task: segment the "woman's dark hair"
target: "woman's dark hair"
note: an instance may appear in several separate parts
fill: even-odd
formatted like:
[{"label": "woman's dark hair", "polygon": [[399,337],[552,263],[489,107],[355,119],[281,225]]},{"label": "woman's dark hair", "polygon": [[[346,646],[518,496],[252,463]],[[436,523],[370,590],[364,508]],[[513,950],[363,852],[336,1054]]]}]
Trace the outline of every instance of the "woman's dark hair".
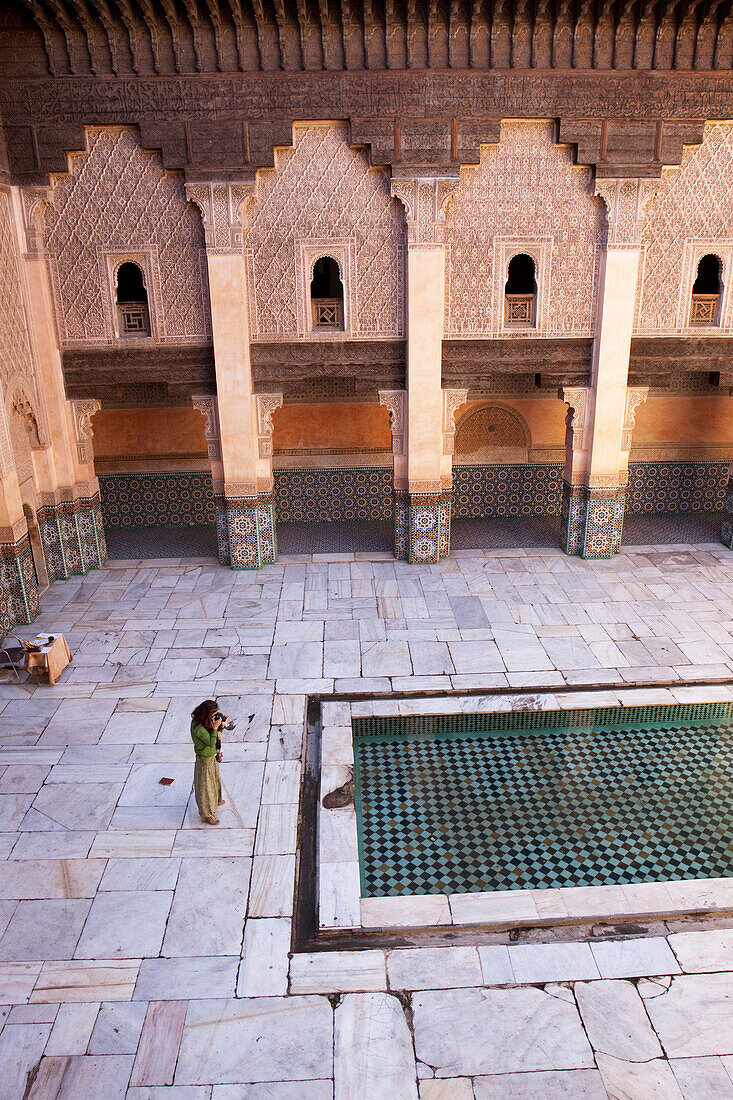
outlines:
[{"label": "woman's dark hair", "polygon": [[216,700],[209,699],[202,702],[194,709],[191,716],[194,723],[209,729],[212,716],[218,711],[218,704]]}]

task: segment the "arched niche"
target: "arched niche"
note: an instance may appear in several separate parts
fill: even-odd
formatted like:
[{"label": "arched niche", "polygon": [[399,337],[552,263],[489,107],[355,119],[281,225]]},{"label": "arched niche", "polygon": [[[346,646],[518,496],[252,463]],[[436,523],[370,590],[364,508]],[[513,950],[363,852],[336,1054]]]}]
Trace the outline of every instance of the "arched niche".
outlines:
[{"label": "arched niche", "polygon": [[467,411],[458,421],[455,440],[454,463],[458,465],[523,463],[529,461],[531,434],[526,421],[516,410],[504,404],[488,403]]}]

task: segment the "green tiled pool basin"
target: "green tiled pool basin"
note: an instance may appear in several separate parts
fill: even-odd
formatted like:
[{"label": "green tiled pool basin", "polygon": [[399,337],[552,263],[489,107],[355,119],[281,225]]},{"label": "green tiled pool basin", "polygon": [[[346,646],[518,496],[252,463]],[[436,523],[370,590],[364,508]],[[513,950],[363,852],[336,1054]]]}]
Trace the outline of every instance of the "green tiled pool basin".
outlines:
[{"label": "green tiled pool basin", "polygon": [[356,806],[363,896],[378,896],[588,886],[733,876],[733,703],[666,706],[353,719]]}]

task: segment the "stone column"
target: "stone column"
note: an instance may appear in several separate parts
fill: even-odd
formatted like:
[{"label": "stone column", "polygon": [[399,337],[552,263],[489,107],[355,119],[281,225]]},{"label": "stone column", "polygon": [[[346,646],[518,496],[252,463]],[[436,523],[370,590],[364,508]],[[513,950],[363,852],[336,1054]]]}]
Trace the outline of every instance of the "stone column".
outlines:
[{"label": "stone column", "polygon": [[450,542],[451,456],[444,453],[444,400],[442,388],[442,349],[445,297],[445,260],[443,242],[445,206],[458,187],[458,177],[420,177],[392,179],[392,194],[405,205],[408,234],[407,279],[407,316],[406,487],[396,491],[396,554],[412,562],[435,562],[448,555]]},{"label": "stone column", "polygon": [[570,405],[563,493],[562,522],[562,544],[567,553],[590,558],[607,558],[620,549],[628,475],[628,451],[635,408],[646,396],[646,391],[628,391],[628,373],[644,206],[658,186],[657,180],[597,180],[597,192],[604,200],[608,213],[608,240],[601,258],[596,323],[590,387],[561,391],[562,399]]},{"label": "stone column", "polygon": [[249,182],[187,182],[186,194],[201,210],[205,234],[216,379],[221,470],[218,477],[212,468],[221,560],[237,569],[251,569],[275,560],[274,516],[271,465],[260,460],[257,403],[252,381],[247,274],[243,255],[241,217],[244,203],[253,197],[254,185]]},{"label": "stone column", "polygon": [[47,574],[50,581],[86,572],[103,564],[106,557],[98,482],[95,474],[91,438],[91,414],[100,407],[98,402],[71,402],[67,400],[60,351],[57,342],[50,283],[44,250],[43,229],[43,210],[52,200],[51,189],[29,187],[12,190],[18,235],[22,242],[24,291],[27,296],[28,333],[32,351],[39,399],[37,409],[41,439],[34,461],[38,495],[37,517]]},{"label": "stone column", "polygon": [[18,624],[32,622],[39,610],[38,590],[35,578],[27,528],[3,405],[0,400],[0,639],[4,638]]},{"label": "stone column", "polygon": [[378,392],[380,404],[386,407],[389,413],[393,460],[393,501],[394,547],[395,558],[407,560],[408,552],[407,521],[407,511],[405,503],[407,494],[406,412],[407,396],[406,390],[384,390]]}]

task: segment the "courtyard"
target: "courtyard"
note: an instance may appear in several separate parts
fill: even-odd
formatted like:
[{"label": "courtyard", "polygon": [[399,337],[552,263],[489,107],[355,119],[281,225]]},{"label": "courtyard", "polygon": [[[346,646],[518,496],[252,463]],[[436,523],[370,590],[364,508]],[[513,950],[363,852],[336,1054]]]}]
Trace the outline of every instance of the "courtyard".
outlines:
[{"label": "courtyard", "polygon": [[[725,878],[608,887],[535,890],[530,910],[513,904],[528,891],[498,891],[494,908],[471,911],[436,893],[399,899],[388,920],[378,898],[362,899],[358,917],[343,920],[355,903],[334,829],[315,879],[303,849],[310,832],[303,795],[314,768],[305,749],[316,707],[324,725],[320,795],[348,784],[342,732],[349,715],[431,714],[474,707],[496,711],[733,702],[733,563],[728,549],[712,544],[629,547],[610,560],[584,561],[551,549],[458,551],[440,564],[416,566],[378,554],[313,555],[236,573],[204,558],[112,561],[99,571],[57,582],[43,595],[40,618],[21,633],[64,632],[74,658],[55,687],[5,678],[0,686],[0,841],[5,864],[0,880],[0,1094],[4,1097],[170,1100],[496,1100],[558,1097],[709,1100],[733,1097],[733,883]],[[238,727],[225,735],[221,825],[202,826],[191,796],[190,710],[205,697],[216,697]],[[308,928],[307,906],[313,906],[321,928]]]}]

